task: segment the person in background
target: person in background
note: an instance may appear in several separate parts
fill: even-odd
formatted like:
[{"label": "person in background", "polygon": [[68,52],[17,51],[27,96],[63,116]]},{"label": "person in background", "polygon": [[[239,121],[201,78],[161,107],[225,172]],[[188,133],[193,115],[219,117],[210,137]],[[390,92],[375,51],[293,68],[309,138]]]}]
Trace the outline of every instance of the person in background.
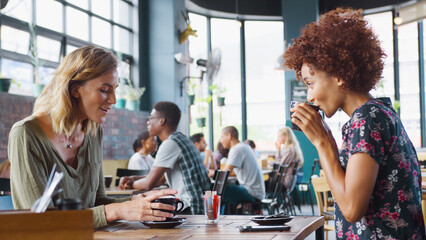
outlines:
[{"label": "person in background", "polygon": [[[303,164],[304,160],[302,152],[298,141],[291,128],[286,126],[279,130],[277,135],[277,139],[275,143],[276,150],[275,159],[276,162],[282,165],[289,165],[289,168],[287,169],[287,173],[292,173],[294,166],[293,164],[297,162],[297,169],[301,170],[301,174],[303,174],[303,170],[301,168]],[[290,186],[291,181],[293,176],[290,174],[286,174],[285,179],[285,186],[290,189],[295,186]],[[296,181],[293,181],[293,185],[296,184]]]},{"label": "person in background", "polygon": [[216,150],[214,153],[214,158],[215,164],[217,169],[222,169],[221,164],[227,163],[226,162],[229,153],[229,149],[225,149],[221,143],[220,144],[220,140],[217,145]]},{"label": "person in background", "polygon": [[155,136],[150,136],[149,131],[145,131],[140,134],[136,140],[137,141],[141,143],[141,147],[139,151],[133,154],[129,161],[128,168],[128,169],[143,170],[150,170],[154,161],[154,158],[150,155],[151,153],[156,151],[157,149],[157,137]]},{"label": "person in background", "polygon": [[137,140],[139,139],[135,139],[133,143],[133,146],[132,146],[135,154],[137,152],[141,149],[142,146],[140,141]]},{"label": "person in background", "polygon": [[195,133],[197,134],[193,134],[190,138],[200,153],[201,159],[206,169],[215,169],[215,163],[213,159],[213,155],[211,150],[207,149],[206,150],[207,144],[205,140],[204,135],[203,133]]},{"label": "person in background", "polygon": [[198,150],[188,137],[177,131],[181,115],[181,111],[177,105],[171,102],[163,102],[157,102],[153,107],[148,123],[148,130],[150,135],[159,137],[162,142],[158,150],[155,161],[151,170],[148,175],[144,179],[140,176],[122,177],[120,180],[120,188],[125,189],[131,188],[145,190],[151,189],[157,185],[163,175],[165,175],[168,185],[180,191],[177,196],[184,202],[185,208],[181,213],[186,214],[204,214],[204,200],[203,195],[205,190],[210,190],[211,185],[207,171],[200,159]]},{"label": "person in background", "polygon": [[10,169],[11,165],[9,160],[8,159],[1,164],[0,165],[0,178],[10,178]]},{"label": "person in background", "polygon": [[298,141],[290,127],[286,126],[278,131],[277,138],[275,145],[276,148],[275,161],[280,164],[290,164],[297,160],[298,166],[302,167],[304,160],[302,152]]},{"label": "person in background", "polygon": [[224,194],[222,203],[226,204],[230,203],[234,204],[243,202],[252,203],[259,201],[265,197],[265,185],[262,170],[251,149],[248,145],[239,141],[238,130],[232,126],[223,128],[220,140],[221,143],[225,149],[230,149],[226,163],[225,170],[230,170],[230,176],[236,175],[239,183],[239,185],[232,183],[227,184]]},{"label": "person in background", "polygon": [[[108,113],[116,102],[115,91],[118,85],[118,58],[110,51],[96,46],[86,46],[73,51],[65,57],[54,74],[51,82],[44,88],[42,93],[36,100],[32,115],[14,124],[9,134],[8,154],[11,164],[11,182],[12,198],[15,209],[30,209],[35,201],[42,196],[53,167],[56,163],[56,171],[64,174],[59,187],[63,189],[62,198],[81,198],[84,208],[90,208],[93,212],[93,223],[95,228],[105,226],[110,222],[120,219],[135,221],[163,221],[172,214],[155,209],[173,210],[174,206],[150,202],[159,197],[170,194],[177,194],[176,190],[167,189],[149,192],[126,198],[109,198],[105,195],[104,178],[102,170],[102,140],[103,134],[101,124],[105,122]],[[49,203],[49,207],[54,207],[55,198]]]},{"label": "person in background", "polygon": [[285,67],[295,70],[297,79],[303,81],[307,87],[307,101],[318,106],[329,119],[340,109],[351,118],[342,127],[342,145],[339,150],[331,131],[318,112],[305,103],[298,103],[289,111],[293,112],[291,121],[298,126],[317,149],[321,165],[335,200],[335,225],[336,239],[425,239],[425,228],[422,215],[421,196],[421,174],[415,149],[397,113],[393,108],[389,98],[375,98],[369,93],[381,79],[385,54],[380,45],[380,41],[368,22],[364,19],[362,10],[338,8],[321,16],[318,21],[306,25],[301,34],[284,53]]},{"label": "person in background", "polygon": [[260,158],[258,157],[260,156],[258,151],[257,151],[255,142],[252,140],[247,139],[243,142],[247,144],[251,147],[251,148],[256,159]]}]

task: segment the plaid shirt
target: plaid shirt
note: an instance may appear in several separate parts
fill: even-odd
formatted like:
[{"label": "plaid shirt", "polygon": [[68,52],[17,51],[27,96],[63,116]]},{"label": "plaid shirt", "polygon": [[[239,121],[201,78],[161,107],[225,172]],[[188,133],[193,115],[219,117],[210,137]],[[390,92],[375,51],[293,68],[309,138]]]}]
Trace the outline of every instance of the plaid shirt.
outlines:
[{"label": "plaid shirt", "polygon": [[188,137],[179,132],[175,132],[168,138],[175,142],[182,151],[182,157],[178,160],[178,164],[182,172],[183,180],[189,194],[191,198],[191,214],[204,214],[204,210],[203,197],[204,191],[209,190],[211,183],[206,169],[199,159],[199,153],[195,146]]}]

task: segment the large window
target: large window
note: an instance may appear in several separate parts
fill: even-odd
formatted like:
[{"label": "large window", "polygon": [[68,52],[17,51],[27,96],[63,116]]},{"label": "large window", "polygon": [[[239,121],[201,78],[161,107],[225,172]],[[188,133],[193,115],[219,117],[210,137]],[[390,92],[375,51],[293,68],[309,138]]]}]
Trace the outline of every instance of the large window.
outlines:
[{"label": "large window", "polygon": [[[257,143],[257,148],[262,151],[272,151],[277,130],[285,124],[284,103],[284,72],[274,69],[277,59],[283,52],[284,43],[283,28],[283,23],[274,21],[248,21],[244,22],[245,36],[241,36],[241,30],[242,24],[232,19],[225,19],[211,18],[211,47],[213,52],[218,48],[221,53],[221,65],[219,73],[212,81],[213,89],[213,119],[208,119],[207,103],[203,102],[209,93],[209,89],[206,75],[201,82],[199,77],[203,68],[198,67],[195,63],[198,59],[207,59],[208,45],[207,32],[208,18],[195,14],[189,14],[192,28],[197,30],[197,38],[190,38],[189,49],[189,55],[194,58],[194,64],[188,65],[191,77],[187,86],[196,86],[196,97],[195,104],[190,107],[191,118],[190,133],[204,132],[207,140],[209,135],[207,126],[212,121],[213,129],[213,145],[217,145],[221,131],[225,126],[235,126],[240,132],[240,140],[243,140],[241,131],[242,125],[241,72],[241,37],[243,37],[246,44],[245,50],[246,60],[246,85],[247,123],[248,137]],[[206,127],[202,128],[197,126],[196,118],[204,115],[207,119]],[[218,97],[225,97],[225,105],[220,107]]]},{"label": "large window", "polygon": [[219,140],[222,128],[229,126],[234,126],[239,130],[241,139],[242,116],[241,99],[241,76],[240,31],[241,24],[234,20],[221,19],[213,18],[211,21],[211,33],[212,49],[219,48],[222,54],[221,63],[221,67],[215,81],[226,89],[225,95],[225,106],[219,107],[214,107],[214,143],[216,144]]},{"label": "large window", "polygon": [[246,60],[247,117],[247,138],[253,140],[256,144],[256,148],[260,151],[274,151],[274,144],[278,130],[285,125],[285,102],[284,74],[282,70],[275,70],[277,58],[282,55],[284,46],[283,23],[270,21],[245,21]]},{"label": "large window", "polygon": [[420,147],[421,143],[420,121],[419,88],[418,52],[418,39],[417,22],[401,26],[398,29],[399,64],[400,72],[400,116],[408,135],[415,147]]},{"label": "large window", "polygon": [[[137,10],[136,1],[132,0],[71,0],[67,1],[57,0],[44,0],[40,1],[28,0],[10,1],[2,11],[1,17],[1,35],[0,43],[2,53],[0,57],[0,72],[7,77],[15,78],[21,86],[12,85],[10,92],[15,94],[32,95],[32,85],[34,81],[33,68],[37,69],[43,83],[47,84],[51,78],[51,74],[58,65],[60,60],[65,54],[82,46],[92,44],[111,49],[124,60],[133,64],[133,59],[136,57],[133,46],[137,24],[132,21],[134,14]],[[31,42],[37,43],[39,66],[33,66],[34,60],[30,55]],[[138,80],[137,76],[133,73],[133,79]]]},{"label": "large window", "polygon": [[[190,111],[191,116],[190,123],[190,135],[201,132],[204,133],[206,141],[209,140],[208,125],[211,120],[208,116],[208,105],[205,100],[208,96],[208,86],[206,78],[200,79],[202,71],[206,70],[197,66],[196,61],[200,59],[208,59],[207,32],[207,18],[200,15],[190,13],[189,16],[192,28],[197,30],[197,37],[189,37],[190,42],[188,55],[194,59],[194,64],[188,65],[189,71],[189,78],[186,79],[186,85],[187,95],[194,95],[194,104],[190,106]],[[206,119],[206,123],[204,127],[198,126],[197,120],[203,117]]]}]

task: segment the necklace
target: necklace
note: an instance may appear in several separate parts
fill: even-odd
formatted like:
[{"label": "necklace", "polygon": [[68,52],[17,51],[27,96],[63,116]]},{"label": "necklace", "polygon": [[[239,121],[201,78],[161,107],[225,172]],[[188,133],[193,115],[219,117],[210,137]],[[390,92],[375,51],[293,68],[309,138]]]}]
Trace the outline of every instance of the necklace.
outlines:
[{"label": "necklace", "polygon": [[66,137],[67,141],[66,148],[68,149],[72,149],[72,144],[70,143],[69,136]]}]

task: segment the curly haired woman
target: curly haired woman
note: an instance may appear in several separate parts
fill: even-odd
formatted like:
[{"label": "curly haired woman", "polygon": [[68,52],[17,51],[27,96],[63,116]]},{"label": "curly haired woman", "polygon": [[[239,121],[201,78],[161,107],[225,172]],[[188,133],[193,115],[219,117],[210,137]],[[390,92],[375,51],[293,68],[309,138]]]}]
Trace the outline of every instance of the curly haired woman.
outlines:
[{"label": "curly haired woman", "polygon": [[398,116],[392,107],[388,98],[383,99],[373,98],[368,92],[377,85],[383,69],[383,59],[385,55],[376,36],[363,18],[361,10],[345,9],[340,8],[322,15],[318,22],[310,23],[302,30],[302,34],[284,54],[285,66],[296,71],[297,78],[306,84],[308,91],[307,100],[320,107],[327,117],[333,116],[340,107],[351,119],[342,127],[343,143],[339,152],[331,132],[318,113],[305,103],[298,104],[289,111],[294,112],[291,121],[300,127],[318,151],[321,164],[336,202],[335,211],[336,239],[425,239],[425,231],[421,207],[421,178],[416,152]]}]

